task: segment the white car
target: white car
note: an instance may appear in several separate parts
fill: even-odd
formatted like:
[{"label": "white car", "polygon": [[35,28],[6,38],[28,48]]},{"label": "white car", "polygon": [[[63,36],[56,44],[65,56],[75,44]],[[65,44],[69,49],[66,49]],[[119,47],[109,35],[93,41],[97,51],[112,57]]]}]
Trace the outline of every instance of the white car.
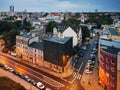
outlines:
[{"label": "white car", "polygon": [[14,69],[10,67],[9,70],[11,72],[15,71],[14,70]]},{"label": "white car", "polygon": [[94,73],[92,72],[94,71],[91,71],[87,69],[86,68],[85,73],[90,74]]},{"label": "white car", "polygon": [[6,64],[4,67],[5,70],[9,70],[10,66],[9,68]]},{"label": "white car", "polygon": [[36,86],[41,90],[44,90],[45,88],[45,86],[40,82],[38,82]]}]

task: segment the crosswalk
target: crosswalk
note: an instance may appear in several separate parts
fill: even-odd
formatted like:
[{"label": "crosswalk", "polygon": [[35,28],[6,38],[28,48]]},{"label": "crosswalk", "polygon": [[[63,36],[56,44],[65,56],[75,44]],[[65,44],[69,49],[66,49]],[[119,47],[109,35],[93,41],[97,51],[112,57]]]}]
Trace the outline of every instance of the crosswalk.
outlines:
[{"label": "crosswalk", "polygon": [[72,76],[77,79],[81,79],[81,74],[76,73],[78,72],[73,72]]}]

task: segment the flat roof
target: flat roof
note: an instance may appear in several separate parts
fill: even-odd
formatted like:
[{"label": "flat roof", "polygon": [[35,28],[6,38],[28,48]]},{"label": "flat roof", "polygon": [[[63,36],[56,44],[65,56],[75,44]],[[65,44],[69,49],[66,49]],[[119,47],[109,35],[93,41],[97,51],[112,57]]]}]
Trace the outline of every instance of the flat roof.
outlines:
[{"label": "flat roof", "polygon": [[62,38],[52,37],[44,40],[49,41],[57,43],[64,44],[71,38],[73,37],[66,37]]},{"label": "flat roof", "polygon": [[100,39],[100,44],[101,48],[104,48],[102,49],[110,53],[114,54],[118,54],[119,51],[120,53],[120,41],[117,41],[105,39]]},{"label": "flat roof", "polygon": [[40,49],[38,50],[43,50],[43,42],[34,42],[29,45],[29,46],[33,48]]},{"label": "flat roof", "polygon": [[107,29],[103,32],[103,33],[107,35],[109,34],[117,36],[119,36],[119,33],[113,28],[109,28]]}]

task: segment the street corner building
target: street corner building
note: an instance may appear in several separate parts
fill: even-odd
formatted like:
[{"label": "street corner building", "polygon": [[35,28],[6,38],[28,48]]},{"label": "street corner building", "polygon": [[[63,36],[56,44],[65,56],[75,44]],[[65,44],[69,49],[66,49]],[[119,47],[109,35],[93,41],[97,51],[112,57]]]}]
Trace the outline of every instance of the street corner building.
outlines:
[{"label": "street corner building", "polygon": [[70,62],[72,54],[72,39],[73,41],[72,37],[66,37],[60,38],[62,37],[58,38],[60,37],[54,37],[46,39],[44,41],[44,58],[45,62],[43,63],[45,63],[45,67],[49,68],[49,69],[58,73],[60,73],[68,71],[68,69],[69,69],[71,65],[70,65],[71,63]]}]

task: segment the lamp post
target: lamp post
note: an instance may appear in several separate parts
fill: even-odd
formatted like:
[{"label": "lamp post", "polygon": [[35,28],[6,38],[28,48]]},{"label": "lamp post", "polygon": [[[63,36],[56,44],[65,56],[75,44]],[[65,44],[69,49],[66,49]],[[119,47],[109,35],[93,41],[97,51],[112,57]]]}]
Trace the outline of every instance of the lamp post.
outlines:
[{"label": "lamp post", "polygon": [[90,74],[88,72],[88,84],[90,84]]}]

